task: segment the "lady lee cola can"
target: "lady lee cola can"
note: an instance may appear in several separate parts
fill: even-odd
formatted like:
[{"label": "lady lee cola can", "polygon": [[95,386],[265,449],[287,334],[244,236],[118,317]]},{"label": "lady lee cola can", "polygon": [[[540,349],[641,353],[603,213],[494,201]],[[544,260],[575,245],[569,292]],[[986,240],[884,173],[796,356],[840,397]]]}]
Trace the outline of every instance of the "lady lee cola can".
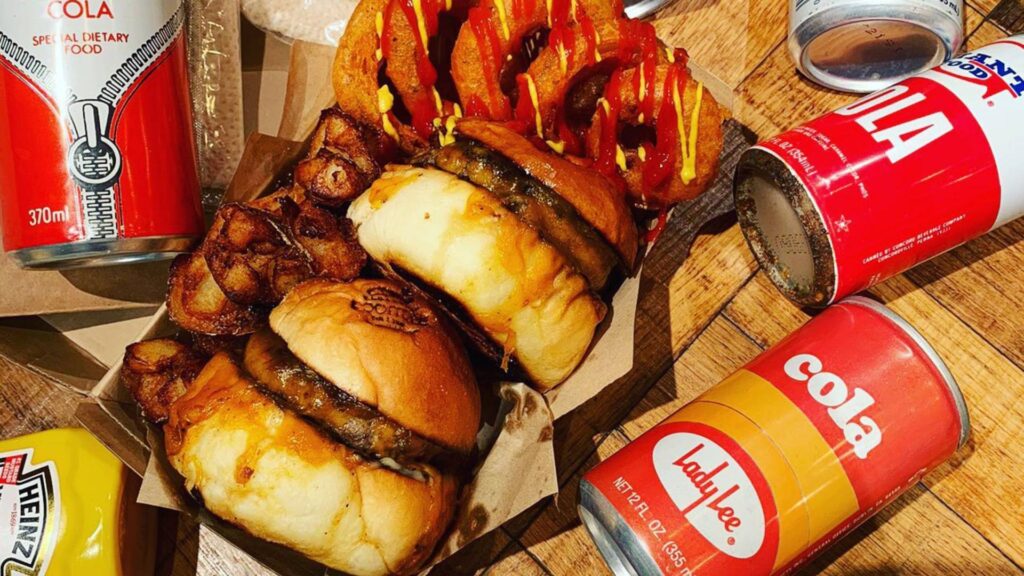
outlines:
[{"label": "lady lee cola can", "polygon": [[789,51],[799,70],[812,80],[830,88],[853,92],[873,92],[896,81],[931,68],[949,58],[959,49],[963,39],[963,0],[790,0]]},{"label": "lady lee cola can", "polygon": [[739,220],[750,246],[773,282],[788,298],[802,305],[824,305],[866,288],[1024,214],[1024,162],[1019,161],[1024,122],[1024,35],[1001,40],[885,89],[798,128],[765,141],[744,153],[737,167],[734,186]]},{"label": "lady lee cola can", "polygon": [[67,267],[165,258],[187,249],[203,229],[187,74],[185,41],[182,31],[185,14],[184,0],[6,0],[0,14],[0,201],[4,250],[23,267]]},{"label": "lady lee cola can", "polygon": [[950,373],[934,351],[912,327],[879,303],[855,296],[832,307],[586,474],[581,482],[579,510],[584,523],[616,576],[681,575],[762,575],[787,573],[887,505],[955,452],[968,438],[969,422],[963,399]]}]

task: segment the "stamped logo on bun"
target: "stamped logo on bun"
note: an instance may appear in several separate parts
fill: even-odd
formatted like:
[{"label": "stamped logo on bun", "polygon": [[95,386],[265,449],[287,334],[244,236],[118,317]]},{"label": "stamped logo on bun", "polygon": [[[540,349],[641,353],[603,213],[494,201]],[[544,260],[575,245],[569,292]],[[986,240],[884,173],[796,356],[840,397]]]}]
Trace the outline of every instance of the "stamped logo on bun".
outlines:
[{"label": "stamped logo on bun", "polygon": [[435,317],[432,311],[418,302],[407,288],[399,290],[383,286],[374,286],[367,289],[362,293],[360,298],[352,300],[351,305],[353,309],[362,313],[365,320],[374,325],[410,333],[414,333],[435,321]]}]

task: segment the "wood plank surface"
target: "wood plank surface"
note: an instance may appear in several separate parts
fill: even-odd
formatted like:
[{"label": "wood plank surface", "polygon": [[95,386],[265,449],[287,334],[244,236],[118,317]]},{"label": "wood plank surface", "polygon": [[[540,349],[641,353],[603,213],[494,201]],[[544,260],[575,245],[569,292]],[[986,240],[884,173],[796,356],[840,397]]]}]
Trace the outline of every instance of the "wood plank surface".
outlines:
[{"label": "wood plank surface", "polygon": [[[1024,224],[1018,221],[878,286],[872,293],[913,323],[938,350],[962,387],[971,411],[975,431],[967,448],[804,570],[808,574],[851,575],[1024,575],[1024,489],[1024,402],[1024,291]],[[785,301],[758,270],[737,226],[726,218],[697,237],[687,260],[669,243],[653,261],[642,291],[633,372],[556,424],[555,437],[561,492],[443,563],[433,574],[452,575],[475,574],[542,576],[608,574],[575,514],[578,480],[582,474],[807,320],[808,314]],[[677,0],[654,20],[660,34],[668,43],[687,47],[694,62],[732,91],[735,117],[761,136],[772,135],[854,100],[854,96],[826,90],[803,79],[793,67],[785,45],[787,3],[779,0]],[[73,411],[80,396],[0,358],[0,438],[74,424]],[[270,574],[214,533],[166,513],[162,515],[158,573],[164,576],[225,576]],[[968,0],[966,23],[968,47],[979,47],[1010,33],[1024,32],[1024,0]]]}]

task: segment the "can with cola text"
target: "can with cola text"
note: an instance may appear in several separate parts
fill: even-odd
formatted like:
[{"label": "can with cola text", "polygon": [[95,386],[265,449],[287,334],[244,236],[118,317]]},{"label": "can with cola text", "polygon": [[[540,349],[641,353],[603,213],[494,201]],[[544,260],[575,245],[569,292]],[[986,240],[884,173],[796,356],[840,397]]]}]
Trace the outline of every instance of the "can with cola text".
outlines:
[{"label": "can with cola text", "polygon": [[167,258],[187,249],[203,230],[183,27],[186,11],[184,0],[6,0],[0,15],[0,203],[3,250],[23,267],[46,268],[109,264]]},{"label": "can with cola text", "polygon": [[737,167],[734,184],[739,221],[750,246],[773,283],[789,298],[800,305],[822,306],[862,290],[1024,214],[1024,162],[1020,162],[1020,144],[1024,139],[1024,35],[1004,39],[949,61],[929,71],[896,84],[791,131],[764,141],[744,153]]},{"label": "can with cola text", "polygon": [[722,576],[740,574],[751,576],[789,573],[898,497],[965,444],[970,426],[963,398],[949,371],[919,333],[886,307],[866,298],[852,297],[830,308],[587,473],[581,481],[579,511],[584,524],[616,576],[683,575]]}]

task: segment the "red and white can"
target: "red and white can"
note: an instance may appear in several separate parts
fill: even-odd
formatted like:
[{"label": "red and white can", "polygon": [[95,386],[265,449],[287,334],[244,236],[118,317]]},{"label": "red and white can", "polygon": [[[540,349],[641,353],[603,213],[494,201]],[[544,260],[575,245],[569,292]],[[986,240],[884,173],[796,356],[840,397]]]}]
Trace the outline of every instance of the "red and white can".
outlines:
[{"label": "red and white can", "polygon": [[963,398],[947,368],[920,335],[902,319],[875,301],[854,296],[828,309],[713,388],[588,472],[581,481],[579,511],[585,525],[616,576],[660,575],[751,576],[788,573],[890,503],[954,453],[969,437],[969,421]]},{"label": "red and white can", "polygon": [[885,89],[798,128],[765,141],[744,153],[739,163],[734,184],[739,219],[750,246],[772,280],[787,297],[801,305],[825,305],[895,275],[1024,214],[1024,163],[1020,159],[1020,146],[1024,138],[1024,35],[1001,40]]},{"label": "red and white can", "polygon": [[166,258],[187,249],[203,230],[183,27],[186,10],[183,0],[5,0],[0,16],[0,204],[4,250],[24,267],[62,267],[115,263]]}]

